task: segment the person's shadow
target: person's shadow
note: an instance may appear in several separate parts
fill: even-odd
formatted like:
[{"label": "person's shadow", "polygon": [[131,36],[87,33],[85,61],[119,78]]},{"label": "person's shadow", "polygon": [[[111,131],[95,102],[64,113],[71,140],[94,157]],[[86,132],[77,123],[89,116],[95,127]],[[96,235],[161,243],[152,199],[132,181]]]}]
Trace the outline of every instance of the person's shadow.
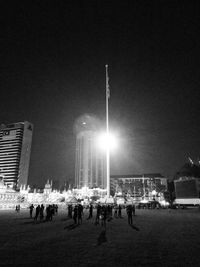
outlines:
[{"label": "person's shadow", "polygon": [[76,224],[71,224],[69,225],[64,227],[64,229],[71,230],[72,230],[78,227],[80,225]]},{"label": "person's shadow", "polygon": [[103,230],[100,234],[97,240],[97,246],[99,246],[103,243],[107,242],[106,231],[107,230]]},{"label": "person's shadow", "polygon": [[130,224],[130,227],[135,230],[138,231],[140,231],[140,229],[136,226]]},{"label": "person's shadow", "polygon": [[69,217],[66,218],[62,218],[61,221],[67,221],[73,219]]}]

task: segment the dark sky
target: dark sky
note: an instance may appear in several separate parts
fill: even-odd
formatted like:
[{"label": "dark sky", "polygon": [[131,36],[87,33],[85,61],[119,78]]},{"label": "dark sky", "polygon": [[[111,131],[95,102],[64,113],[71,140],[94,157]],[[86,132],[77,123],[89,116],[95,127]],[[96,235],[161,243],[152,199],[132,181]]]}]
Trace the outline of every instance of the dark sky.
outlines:
[{"label": "dark sky", "polygon": [[34,124],[34,128],[29,183],[43,185],[48,178],[63,181],[70,178],[74,179],[75,138],[73,128],[75,120],[81,115],[89,113],[104,119],[105,115],[105,64],[109,65],[110,88],[111,92],[110,105],[110,122],[112,130],[117,132],[120,146],[111,159],[111,174],[131,174],[155,172],[171,177],[187,160],[188,155],[195,160],[200,154],[200,123],[200,100],[199,96],[200,84],[200,61],[199,43],[200,29],[198,1],[122,1],[117,5],[117,1],[45,1],[5,1],[0,7],[1,20],[0,49],[0,84],[1,90],[0,123],[9,123],[27,120]]}]

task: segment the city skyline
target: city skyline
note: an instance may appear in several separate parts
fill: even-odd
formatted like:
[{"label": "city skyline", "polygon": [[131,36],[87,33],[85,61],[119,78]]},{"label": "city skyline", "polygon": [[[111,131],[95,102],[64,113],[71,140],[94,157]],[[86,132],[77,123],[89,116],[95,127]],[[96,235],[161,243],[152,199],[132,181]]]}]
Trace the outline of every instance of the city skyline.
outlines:
[{"label": "city skyline", "polygon": [[31,157],[29,183],[41,186],[49,179],[64,181],[75,178],[75,141],[74,126],[76,119],[85,114],[93,114],[105,122],[105,64],[109,64],[110,106],[110,125],[112,130],[118,133],[120,149],[111,155],[111,175],[143,173],[160,173],[167,177],[172,177],[190,157],[194,159],[199,157],[200,140],[199,135],[200,128],[199,89],[200,80],[199,75],[200,59],[199,46],[199,18],[194,1],[164,1],[159,2],[137,1],[119,3],[90,1],[82,4],[62,1],[58,3],[15,3],[11,6],[4,2],[1,7],[1,28],[2,36],[0,44],[1,52],[1,104],[0,123],[11,123],[27,120],[34,124],[34,130]]}]

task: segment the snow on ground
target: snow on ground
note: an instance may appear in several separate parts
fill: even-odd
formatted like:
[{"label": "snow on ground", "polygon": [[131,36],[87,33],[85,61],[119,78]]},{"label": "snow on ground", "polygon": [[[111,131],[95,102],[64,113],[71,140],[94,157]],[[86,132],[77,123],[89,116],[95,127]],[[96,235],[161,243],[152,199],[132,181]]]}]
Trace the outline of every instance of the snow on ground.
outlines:
[{"label": "snow on ground", "polygon": [[136,210],[136,215],[133,221],[133,227],[128,226],[125,210],[122,211],[123,218],[114,219],[107,223],[106,231],[102,226],[94,224],[94,219],[90,220],[85,219],[89,216],[86,210],[82,225],[74,228],[72,225],[73,221],[67,218],[67,211],[60,211],[57,216],[54,216],[52,222],[35,222],[29,218],[29,210],[22,210],[19,214],[14,211],[0,211],[0,266],[68,266],[72,267],[85,266],[91,267],[96,266],[181,266],[200,266],[200,211],[197,209],[188,209],[184,210]]}]

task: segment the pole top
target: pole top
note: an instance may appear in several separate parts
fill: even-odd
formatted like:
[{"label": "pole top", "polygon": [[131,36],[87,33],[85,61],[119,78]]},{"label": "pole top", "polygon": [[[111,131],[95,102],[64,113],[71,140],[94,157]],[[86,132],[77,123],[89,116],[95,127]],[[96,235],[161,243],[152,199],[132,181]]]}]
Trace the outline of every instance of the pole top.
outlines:
[{"label": "pole top", "polygon": [[108,64],[106,64],[105,67],[108,68]]}]

